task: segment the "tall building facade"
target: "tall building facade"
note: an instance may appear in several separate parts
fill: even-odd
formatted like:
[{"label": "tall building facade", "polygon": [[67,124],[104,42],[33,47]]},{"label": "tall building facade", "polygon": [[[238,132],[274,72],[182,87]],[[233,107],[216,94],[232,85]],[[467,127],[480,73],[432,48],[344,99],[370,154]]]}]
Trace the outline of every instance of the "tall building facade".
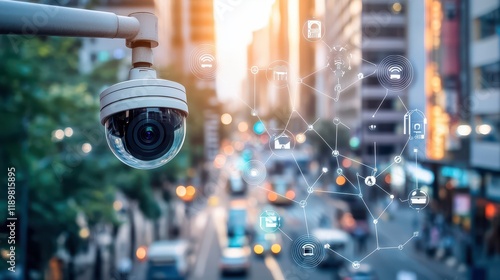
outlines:
[{"label": "tall building facade", "polygon": [[[361,126],[360,130],[361,140],[360,148],[363,161],[373,162],[375,155],[382,162],[387,162],[394,154],[399,154],[409,137],[403,134],[403,121],[406,110],[400,99],[406,103],[407,99],[407,91],[393,92],[386,90],[379,82],[375,74],[362,80],[361,95]],[[362,36],[361,53],[363,59],[378,65],[384,58],[390,55],[396,55],[407,56],[408,43],[407,38],[407,16],[409,12],[406,1],[380,0],[363,0],[361,19]],[[361,67],[369,67],[366,63]]]},{"label": "tall building facade", "polygon": [[[472,198],[473,217],[472,224],[473,228],[472,236],[476,257],[484,256],[484,252],[490,250],[483,240],[487,239],[496,218],[500,215],[500,28],[500,1],[496,0],[482,1],[470,1],[468,1],[468,23],[470,32],[469,59],[469,84],[470,94],[469,98],[471,134],[469,135],[470,141],[470,166],[481,175],[477,188],[471,190]],[[489,265],[487,273],[490,280],[500,277],[500,269],[494,270],[494,266]],[[475,266],[481,266],[480,261],[474,261]]]},{"label": "tall building facade", "polygon": [[[315,1],[300,1],[296,0],[284,1],[274,1],[271,11],[268,24],[262,28],[253,32],[252,41],[248,48],[248,67],[257,66],[260,70],[256,75],[248,71],[248,90],[246,96],[247,103],[252,107],[255,102],[259,116],[278,119],[277,126],[284,126],[293,109],[297,110],[306,120],[310,121],[315,117],[316,94],[313,90],[298,83],[298,79],[315,72],[315,52],[316,44],[305,40],[302,33],[303,24],[309,19],[313,18],[318,15],[315,6]],[[266,77],[266,72],[271,64],[275,65],[277,62],[287,66],[287,81],[286,86],[278,86]],[[294,115],[297,121],[290,122],[291,126],[304,124],[298,116]],[[314,86],[314,76],[307,82]]]},{"label": "tall building facade", "polygon": [[[321,94],[316,94],[316,115],[318,118],[331,119],[338,117],[348,126],[352,129],[353,134],[360,126],[361,103],[360,98],[361,84],[357,76],[362,71],[361,34],[361,23],[362,1],[358,0],[351,1],[347,0],[325,0],[323,7],[324,20],[326,31],[323,39],[328,48],[323,44],[316,45],[316,53],[315,62],[318,69],[333,61],[329,58],[335,55],[333,48],[345,47],[350,58],[350,63],[351,69],[342,77],[343,83],[346,88],[342,90],[338,100],[331,99]],[[316,82],[316,88],[334,98],[336,98],[335,88],[338,82],[338,80],[334,72],[330,71],[323,71],[318,76]]]}]

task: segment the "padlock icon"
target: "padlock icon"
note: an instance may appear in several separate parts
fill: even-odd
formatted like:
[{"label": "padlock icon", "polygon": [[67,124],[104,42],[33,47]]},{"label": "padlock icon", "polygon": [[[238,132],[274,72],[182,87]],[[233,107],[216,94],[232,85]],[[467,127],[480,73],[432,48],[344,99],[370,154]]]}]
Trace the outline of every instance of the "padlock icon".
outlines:
[{"label": "padlock icon", "polygon": [[322,29],[321,22],[318,20],[308,20],[307,24],[308,28],[308,36],[306,36],[310,39],[319,39],[322,37],[321,34],[322,33],[321,30]]}]

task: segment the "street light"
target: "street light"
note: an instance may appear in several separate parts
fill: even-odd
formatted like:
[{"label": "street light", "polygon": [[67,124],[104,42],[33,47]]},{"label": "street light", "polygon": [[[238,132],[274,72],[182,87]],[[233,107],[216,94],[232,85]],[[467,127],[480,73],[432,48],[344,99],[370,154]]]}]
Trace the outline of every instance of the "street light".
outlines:
[{"label": "street light", "polygon": [[[84,37],[119,38],[126,39],[126,46],[132,49],[132,67],[128,80],[114,85],[103,91],[100,96],[100,119],[106,130],[106,138],[110,148],[117,158],[129,166],[140,169],[152,169],[165,164],[176,156],[184,142],[186,121],[188,110],[185,89],[181,84],[156,78],[156,71],[152,68],[153,60],[152,48],[158,46],[158,27],[156,15],[144,12],[133,13],[128,16],[119,16],[113,13],[13,1],[0,1],[0,34],[16,34],[28,36],[61,36]],[[53,134],[57,140],[72,136],[72,129],[58,130]]]}]

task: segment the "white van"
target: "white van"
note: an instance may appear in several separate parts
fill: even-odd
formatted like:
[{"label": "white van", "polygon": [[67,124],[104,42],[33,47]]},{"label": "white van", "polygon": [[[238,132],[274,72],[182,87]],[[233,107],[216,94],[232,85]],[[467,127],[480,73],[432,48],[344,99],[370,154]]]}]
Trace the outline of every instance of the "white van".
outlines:
[{"label": "white van", "polygon": [[187,274],[189,267],[189,258],[190,250],[189,243],[185,240],[165,240],[152,243],[149,247],[147,253],[147,274],[146,279],[150,280],[163,279],[187,279]]},{"label": "white van", "polygon": [[337,254],[325,248],[325,256],[320,266],[341,266],[346,260],[340,256],[342,256],[343,256],[349,259],[352,259],[354,252],[353,242],[351,236],[347,232],[340,229],[330,228],[317,228],[310,233],[319,240],[323,246],[328,244],[330,249],[338,253]]}]

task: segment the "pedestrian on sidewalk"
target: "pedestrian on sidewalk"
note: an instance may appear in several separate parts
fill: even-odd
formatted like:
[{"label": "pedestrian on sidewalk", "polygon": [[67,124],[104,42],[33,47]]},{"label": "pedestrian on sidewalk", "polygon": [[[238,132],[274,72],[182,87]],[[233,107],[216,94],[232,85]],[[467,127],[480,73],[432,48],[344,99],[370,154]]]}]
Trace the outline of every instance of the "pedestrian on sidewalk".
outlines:
[{"label": "pedestrian on sidewalk", "polygon": [[500,214],[498,214],[493,218],[492,223],[490,229],[486,232],[485,236],[486,246],[486,252],[487,256],[491,256],[500,255]]}]

